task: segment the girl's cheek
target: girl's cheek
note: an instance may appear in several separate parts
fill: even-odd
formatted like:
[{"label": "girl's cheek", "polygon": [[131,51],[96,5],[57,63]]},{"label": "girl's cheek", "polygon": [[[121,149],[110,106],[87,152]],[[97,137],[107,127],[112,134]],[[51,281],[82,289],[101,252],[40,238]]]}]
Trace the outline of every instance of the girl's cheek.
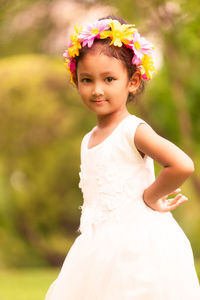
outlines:
[{"label": "girl's cheek", "polygon": [[90,92],[86,89],[82,90],[81,89],[80,95],[85,98],[86,97],[90,96]]}]

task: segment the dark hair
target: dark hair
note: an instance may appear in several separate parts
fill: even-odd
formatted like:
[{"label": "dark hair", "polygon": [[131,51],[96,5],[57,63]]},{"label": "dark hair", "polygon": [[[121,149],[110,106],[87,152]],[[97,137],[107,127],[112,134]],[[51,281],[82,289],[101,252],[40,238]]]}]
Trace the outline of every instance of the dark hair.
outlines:
[{"label": "dark hair", "polygon": [[[93,45],[94,46],[90,48],[87,46],[83,47],[79,52],[79,56],[75,56],[75,66],[76,72],[74,76],[73,77],[74,82],[77,84],[77,70],[78,62],[90,51],[95,51],[96,45],[102,45],[100,53],[102,53],[108,56],[117,58],[117,59],[121,60],[126,68],[128,74],[128,78],[130,79],[136,71],[137,69],[136,65],[132,64],[133,52],[130,48],[128,48],[124,45],[121,46],[123,47],[117,47],[113,45],[109,46],[110,42],[110,38],[105,38],[107,39],[95,39]],[[138,98],[139,95],[143,92],[144,88],[144,82],[142,78],[141,77],[141,81],[140,85],[135,94],[131,93],[130,92],[127,99],[127,103],[132,102],[137,102]],[[108,19],[117,20],[122,24],[128,24],[124,19],[112,15],[98,19],[101,20]]]}]

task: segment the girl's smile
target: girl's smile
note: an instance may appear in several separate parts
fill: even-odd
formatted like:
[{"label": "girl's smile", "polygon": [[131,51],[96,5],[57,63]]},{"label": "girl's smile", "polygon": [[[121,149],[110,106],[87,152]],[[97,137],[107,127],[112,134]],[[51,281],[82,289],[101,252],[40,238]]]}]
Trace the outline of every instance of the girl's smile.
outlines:
[{"label": "girl's smile", "polygon": [[108,101],[106,100],[94,100],[91,102],[93,102],[98,105],[102,105],[106,103]]}]

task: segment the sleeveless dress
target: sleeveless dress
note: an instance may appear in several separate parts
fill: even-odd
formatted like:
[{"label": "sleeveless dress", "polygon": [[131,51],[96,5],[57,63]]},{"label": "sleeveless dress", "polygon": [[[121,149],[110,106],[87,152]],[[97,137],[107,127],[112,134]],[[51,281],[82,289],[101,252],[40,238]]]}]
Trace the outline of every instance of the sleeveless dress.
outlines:
[{"label": "sleeveless dress", "polygon": [[45,300],[196,300],[200,300],[200,288],[194,264],[193,254],[190,242],[170,212],[161,212],[155,211],[146,205],[142,198],[143,191],[155,180],[153,160],[146,155],[142,158],[134,144],[134,136],[137,126],[141,123],[147,123],[134,115],[130,115],[121,121],[108,137],[101,143],[89,149],[88,144],[91,135],[95,127],[83,137],[81,148],[81,168],[79,185],[83,193],[83,205],[79,207],[82,211],[78,230],[80,234],[75,240],[66,257],[58,277],[49,288]]}]

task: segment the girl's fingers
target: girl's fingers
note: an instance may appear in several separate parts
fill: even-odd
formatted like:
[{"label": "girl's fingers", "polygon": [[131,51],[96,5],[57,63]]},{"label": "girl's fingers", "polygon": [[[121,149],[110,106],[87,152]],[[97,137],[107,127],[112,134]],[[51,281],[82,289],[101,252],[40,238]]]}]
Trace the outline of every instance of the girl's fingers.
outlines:
[{"label": "girl's fingers", "polygon": [[176,195],[174,198],[167,199],[168,203],[171,205],[176,204],[174,203],[178,203],[176,202],[179,201],[182,196],[183,198],[183,195],[181,194]]},{"label": "girl's fingers", "polygon": [[168,211],[174,210],[176,208],[181,204],[182,204],[188,200],[185,200],[181,202],[176,202],[178,203],[174,204],[168,208]]},{"label": "girl's fingers", "polygon": [[167,212],[171,211],[180,205],[188,200],[188,199],[185,195],[179,194],[174,197],[175,198],[167,199],[165,198],[167,197],[163,197],[154,205],[155,206],[151,209],[156,210],[163,212]]},{"label": "girl's fingers", "polygon": [[[163,201],[167,201],[166,200],[169,195],[171,195],[175,194],[181,191],[180,187],[179,189],[178,187],[177,189],[170,193],[162,197]],[[167,199],[170,200],[172,199]]]},{"label": "girl's fingers", "polygon": [[172,200],[168,202],[168,206],[170,207],[170,210],[173,209],[183,203],[189,199],[185,196],[180,194],[178,195],[174,198],[169,200]]},{"label": "girl's fingers", "polygon": [[167,195],[170,195],[178,193],[181,191],[181,188],[177,188],[177,189]]}]

